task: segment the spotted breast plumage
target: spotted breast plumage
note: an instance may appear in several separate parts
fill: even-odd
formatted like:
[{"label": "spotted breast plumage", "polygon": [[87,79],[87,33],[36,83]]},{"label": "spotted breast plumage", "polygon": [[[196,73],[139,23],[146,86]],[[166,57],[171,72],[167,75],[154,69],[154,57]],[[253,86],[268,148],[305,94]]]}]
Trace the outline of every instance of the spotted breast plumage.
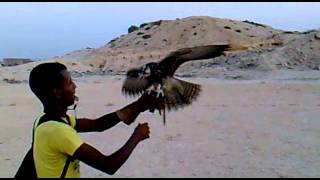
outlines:
[{"label": "spotted breast plumage", "polygon": [[174,109],[176,110],[192,103],[199,95],[201,91],[201,85],[176,78],[174,74],[181,64],[190,61],[214,58],[222,55],[231,48],[231,44],[216,44],[212,45],[199,46],[181,49],[172,52],[158,62],[151,62],[146,64],[141,67],[135,68],[128,70],[122,87],[122,91],[125,95],[134,96],[140,95],[146,93],[156,92],[156,96],[160,99],[161,106],[160,106],[164,113],[164,125],[165,123],[165,109],[169,110]]}]

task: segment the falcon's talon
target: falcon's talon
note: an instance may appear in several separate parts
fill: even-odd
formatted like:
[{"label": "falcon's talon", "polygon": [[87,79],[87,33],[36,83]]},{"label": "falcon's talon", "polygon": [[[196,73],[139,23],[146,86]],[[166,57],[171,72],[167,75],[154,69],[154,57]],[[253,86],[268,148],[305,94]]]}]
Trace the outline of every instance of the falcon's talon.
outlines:
[{"label": "falcon's talon", "polygon": [[156,84],[158,85],[152,85],[149,89],[148,87],[149,91],[154,91],[156,94],[156,98],[159,98],[161,93],[161,97],[165,97],[164,96],[163,88],[161,84]]},{"label": "falcon's talon", "polygon": [[161,89],[156,91],[157,93],[156,98],[159,98],[161,93],[161,97],[164,97],[164,93],[162,89]]},{"label": "falcon's talon", "polygon": [[160,98],[159,97],[161,93],[161,97],[164,97],[164,94],[163,89],[161,85],[162,84],[158,84],[156,85],[152,85],[147,89],[146,90],[147,94],[149,95],[152,93],[150,92],[155,92],[156,94],[156,98]]},{"label": "falcon's talon", "polygon": [[154,91],[155,88],[152,86],[154,85],[150,86],[147,90],[146,88],[146,91],[149,96],[153,90]]},{"label": "falcon's talon", "polygon": [[151,94],[151,90],[149,89],[146,90],[146,91],[149,96]]}]

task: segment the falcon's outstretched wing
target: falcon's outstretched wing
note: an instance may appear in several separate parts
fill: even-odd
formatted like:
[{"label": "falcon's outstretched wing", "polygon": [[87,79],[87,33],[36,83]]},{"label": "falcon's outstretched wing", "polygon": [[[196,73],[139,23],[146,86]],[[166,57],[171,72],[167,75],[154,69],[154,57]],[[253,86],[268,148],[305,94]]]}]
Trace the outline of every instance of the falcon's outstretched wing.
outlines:
[{"label": "falcon's outstretched wing", "polygon": [[122,90],[123,93],[131,96],[135,96],[140,94],[144,92],[151,84],[151,83],[148,78],[148,77],[143,76],[143,67],[139,67],[141,68],[136,68],[130,69],[127,73],[126,79],[125,79],[123,83]]},{"label": "falcon's outstretched wing", "polygon": [[201,91],[201,86],[197,84],[181,80],[176,78],[171,78],[169,77],[164,80],[164,98],[162,103],[163,103],[166,109],[171,110],[172,108],[176,110],[192,103],[199,95]]},{"label": "falcon's outstretched wing", "polygon": [[221,55],[227,50],[230,48],[230,44],[213,44],[215,45],[211,45],[199,46],[193,47],[180,49],[171,53],[160,61],[159,64],[164,70],[167,75],[172,76],[181,64],[188,61],[205,59],[214,58]]}]

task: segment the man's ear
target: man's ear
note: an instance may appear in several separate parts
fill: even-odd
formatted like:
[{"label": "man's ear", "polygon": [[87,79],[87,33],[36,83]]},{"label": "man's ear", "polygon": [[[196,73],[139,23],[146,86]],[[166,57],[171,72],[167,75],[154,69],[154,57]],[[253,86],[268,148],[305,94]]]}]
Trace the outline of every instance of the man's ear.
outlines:
[{"label": "man's ear", "polygon": [[58,99],[62,97],[62,92],[60,88],[54,88],[53,91],[54,98],[55,97]]}]

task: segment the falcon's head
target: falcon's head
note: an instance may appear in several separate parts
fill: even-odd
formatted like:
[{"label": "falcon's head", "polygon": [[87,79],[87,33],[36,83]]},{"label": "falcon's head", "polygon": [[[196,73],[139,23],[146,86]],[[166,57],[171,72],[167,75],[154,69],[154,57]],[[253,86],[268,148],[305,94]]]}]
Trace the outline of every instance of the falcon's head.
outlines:
[{"label": "falcon's head", "polygon": [[154,78],[161,78],[162,72],[160,68],[158,63],[152,62],[150,63],[148,63],[144,65],[142,69],[143,73],[144,78],[145,77],[149,77],[152,76]]},{"label": "falcon's head", "polygon": [[152,75],[154,75],[155,70],[156,72],[157,63],[149,63],[139,68],[133,69],[131,69],[131,70],[127,72],[127,77],[142,79],[149,77]]}]

